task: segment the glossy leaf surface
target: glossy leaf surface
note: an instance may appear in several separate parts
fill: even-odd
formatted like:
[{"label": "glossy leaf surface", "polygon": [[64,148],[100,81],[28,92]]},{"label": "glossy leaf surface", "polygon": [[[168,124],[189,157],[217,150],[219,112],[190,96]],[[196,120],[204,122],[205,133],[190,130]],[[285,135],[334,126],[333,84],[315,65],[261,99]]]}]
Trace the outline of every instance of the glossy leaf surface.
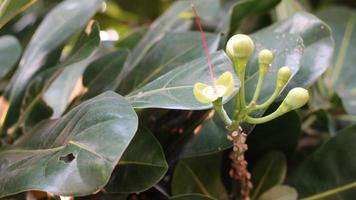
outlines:
[{"label": "glossy leaf surface", "polygon": [[17,142],[14,147],[0,152],[0,197],[29,190],[44,190],[55,194],[68,196],[73,195],[85,195],[93,193],[97,191],[107,183],[114,168],[135,134],[138,122],[137,116],[127,101],[122,97],[112,92],[107,92],[85,102],[72,110],[64,116],[56,120],[46,121],[42,122]]},{"label": "glossy leaf surface", "polygon": [[[195,99],[193,92],[193,87],[195,83],[200,82],[208,84],[212,84],[211,83],[206,56],[203,56],[173,70],[167,73],[137,90],[127,96],[127,99],[130,101],[134,108],[163,108],[189,110],[198,110],[210,108],[212,105],[202,104]],[[223,72],[228,71],[233,72],[231,61],[224,52],[220,51],[212,54],[212,60],[214,68],[214,74],[216,77],[220,76]],[[239,86],[239,79],[235,76],[235,85],[234,91],[236,92]]]},{"label": "glossy leaf surface", "polygon": [[17,1],[9,0],[2,0],[0,3],[0,28],[1,28],[9,21],[14,17],[25,10],[27,8],[37,1],[38,0],[15,0]]},{"label": "glossy leaf surface", "polygon": [[356,73],[355,65],[356,61],[355,53],[356,33],[356,10],[348,8],[342,7],[329,7],[331,8],[324,9],[318,14],[331,28],[333,32],[333,36],[335,40],[335,49],[332,66],[329,71],[328,76],[324,82],[334,88],[335,92],[341,97],[343,104],[347,112],[351,114],[356,115],[356,91],[355,89],[356,83],[355,79]]},{"label": "glossy leaf surface", "polygon": [[[119,92],[124,94],[130,92],[134,89],[137,89],[154,80],[160,76],[176,68],[197,58],[204,56],[204,48],[201,39],[200,33],[196,32],[186,32],[182,33],[172,33],[168,34],[153,47],[140,62],[125,78]],[[206,39],[209,51],[211,53],[216,51],[218,47],[220,39],[219,35],[215,34],[205,34]]]},{"label": "glossy leaf surface", "polygon": [[198,193],[212,197],[220,200],[227,199],[227,195],[224,187],[221,181],[219,170],[215,170],[220,168],[221,164],[221,154],[214,154],[206,156],[184,159],[178,162],[175,169],[172,180],[172,194],[175,195],[190,193]]},{"label": "glossy leaf surface", "polygon": [[107,192],[112,193],[125,193],[140,192],[145,190],[151,187],[157,183],[161,179],[168,169],[168,165],[165,159],[164,153],[160,144],[157,140],[148,129],[144,128],[139,128],[138,132],[133,139],[120,160],[118,165],[115,170],[108,184],[105,188]]},{"label": "glossy leaf surface", "polygon": [[0,61],[1,59],[0,68],[0,78],[4,78],[11,70],[20,57],[22,49],[22,48],[18,40],[14,37],[10,35],[0,36]]},{"label": "glossy leaf surface", "polygon": [[[355,183],[356,178],[355,155],[356,149],[354,142],[356,139],[356,126],[354,125],[339,132],[338,132],[336,136],[331,138],[308,157],[306,159],[291,175],[288,179],[287,183],[297,189],[301,197],[305,197],[324,192],[331,192],[335,189],[351,183]],[[336,195],[341,198],[346,199],[352,199],[356,194],[356,190],[351,188],[349,190],[339,193],[336,190],[330,197],[331,200]]]},{"label": "glossy leaf surface", "polygon": [[280,184],[284,181],[286,175],[287,169],[287,162],[286,158],[284,154],[278,151],[271,151],[255,164],[255,166],[252,171],[252,180],[254,187],[251,193],[251,198],[256,199],[262,194],[274,186]]},{"label": "glossy leaf surface", "polygon": [[17,70],[15,74],[12,78],[10,84],[5,93],[10,102],[9,115],[11,116],[6,116],[5,127],[6,127],[14,123],[19,112],[19,106],[23,98],[26,86],[33,77],[43,66],[46,56],[52,51],[61,45],[73,34],[82,28],[95,13],[101,4],[103,0],[78,0],[76,1],[68,0],[61,2],[61,3],[48,13],[35,32],[25,50]]}]

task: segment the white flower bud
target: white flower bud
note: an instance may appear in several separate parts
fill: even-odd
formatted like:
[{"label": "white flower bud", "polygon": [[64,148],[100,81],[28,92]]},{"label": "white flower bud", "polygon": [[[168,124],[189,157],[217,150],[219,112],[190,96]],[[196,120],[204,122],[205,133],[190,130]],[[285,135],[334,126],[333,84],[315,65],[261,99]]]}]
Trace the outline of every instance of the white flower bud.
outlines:
[{"label": "white flower bud", "polygon": [[231,59],[238,58],[247,58],[253,53],[254,49],[254,44],[252,40],[249,36],[242,34],[238,34],[233,36],[227,41],[226,51],[227,53]]},{"label": "white flower bud", "polygon": [[303,88],[297,87],[289,91],[289,92],[284,100],[281,105],[279,109],[283,109],[280,111],[285,112],[286,112],[300,108],[306,104],[308,102],[309,98],[309,94],[307,90]]},{"label": "white flower bud", "polygon": [[292,74],[292,72],[290,68],[286,66],[284,67],[283,67],[278,70],[277,77],[277,87],[284,87],[290,78]]}]

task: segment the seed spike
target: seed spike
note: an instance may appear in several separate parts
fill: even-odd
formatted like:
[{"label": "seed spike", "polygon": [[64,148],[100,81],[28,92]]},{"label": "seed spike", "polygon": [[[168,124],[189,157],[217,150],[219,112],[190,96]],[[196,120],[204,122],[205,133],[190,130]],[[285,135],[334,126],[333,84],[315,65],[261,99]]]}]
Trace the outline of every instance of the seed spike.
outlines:
[{"label": "seed spike", "polygon": [[213,67],[210,54],[209,55],[209,51],[205,36],[203,30],[200,20],[200,18],[196,9],[194,5],[195,4],[191,4],[192,9],[196,19],[196,23],[199,29],[201,36],[204,48],[204,51],[207,58],[208,62],[210,77],[215,94],[217,92],[216,87],[213,71]]}]

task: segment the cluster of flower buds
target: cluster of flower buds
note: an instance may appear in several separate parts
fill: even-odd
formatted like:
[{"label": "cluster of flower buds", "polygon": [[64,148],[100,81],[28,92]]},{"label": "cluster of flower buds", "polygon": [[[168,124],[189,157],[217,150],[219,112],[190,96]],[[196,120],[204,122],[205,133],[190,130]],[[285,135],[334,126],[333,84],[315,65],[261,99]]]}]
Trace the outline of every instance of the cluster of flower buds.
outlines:
[{"label": "cluster of flower buds", "polygon": [[[278,71],[274,91],[270,98],[261,104],[257,104],[262,88],[264,80],[267,75],[273,60],[273,55],[272,51],[265,49],[261,50],[258,55],[259,71],[259,76],[255,91],[251,102],[247,105],[245,98],[245,75],[247,64],[255,49],[254,41],[249,36],[241,34],[236,34],[227,41],[226,52],[234,64],[234,69],[241,82],[241,86],[238,93],[237,104],[238,110],[236,115],[233,120],[224,120],[224,121],[233,123],[235,120],[239,124],[243,121],[254,124],[264,123],[292,110],[300,108],[307,103],[309,99],[309,95],[307,90],[303,88],[295,88],[290,91],[278,109],[270,115],[260,118],[255,118],[248,116],[248,114],[257,110],[264,109],[271,105],[280,94],[292,76],[292,71],[288,66],[281,67]],[[216,103],[217,101],[221,101],[222,97],[228,96],[232,93],[234,86],[234,79],[231,72],[224,72],[218,79],[213,81],[212,85],[208,85],[204,83],[196,83],[194,87],[194,94],[196,98],[200,103],[221,105],[221,102]],[[213,106],[220,112],[224,111],[222,107]],[[228,117],[224,112],[220,115],[225,118]]]}]

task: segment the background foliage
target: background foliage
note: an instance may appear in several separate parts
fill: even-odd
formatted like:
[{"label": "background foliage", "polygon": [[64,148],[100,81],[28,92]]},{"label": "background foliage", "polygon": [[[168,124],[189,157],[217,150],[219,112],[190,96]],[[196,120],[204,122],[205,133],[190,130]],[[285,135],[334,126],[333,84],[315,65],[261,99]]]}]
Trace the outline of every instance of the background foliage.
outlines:
[{"label": "background foliage", "polygon": [[[0,114],[1,118],[0,173],[0,198],[7,199],[51,199],[60,196],[73,196],[77,199],[158,199],[195,200],[228,199],[238,193],[238,185],[229,177],[231,144],[226,138],[226,131],[222,122],[207,106],[197,102],[191,90],[196,82],[209,82],[207,62],[191,8],[194,2],[202,21],[216,77],[226,71],[233,71],[232,63],[223,50],[229,37],[237,33],[249,34],[255,42],[256,50],[248,65],[246,97],[251,99],[257,80],[257,52],[264,48],[271,49],[275,56],[261,94],[261,100],[267,99],[274,89],[276,71],[287,64],[293,71],[293,77],[279,99],[292,87],[307,87],[312,95],[309,104],[300,110],[291,112],[268,123],[256,126],[242,125],[248,135],[247,143],[249,147],[246,155],[254,186],[251,196],[253,200],[284,199],[354,199],[356,195],[356,147],[356,94],[355,83],[356,5],[354,1],[318,0],[314,1],[274,0],[150,0],[149,4],[143,0],[1,0],[0,5]],[[229,113],[235,108],[230,96],[225,103]],[[235,94],[240,86],[239,78],[235,77]],[[277,102],[264,112],[268,113],[278,106]]]}]

